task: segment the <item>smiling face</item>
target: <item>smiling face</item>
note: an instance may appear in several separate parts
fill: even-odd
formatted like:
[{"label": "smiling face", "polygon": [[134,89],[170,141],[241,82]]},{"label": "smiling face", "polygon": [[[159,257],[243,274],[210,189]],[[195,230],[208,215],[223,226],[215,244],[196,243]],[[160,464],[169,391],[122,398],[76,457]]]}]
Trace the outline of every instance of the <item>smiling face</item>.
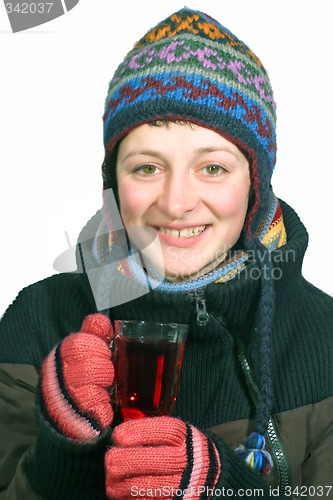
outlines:
[{"label": "smiling face", "polygon": [[155,267],[170,281],[179,282],[205,274],[213,269],[226,258],[228,252],[238,240],[246,217],[251,182],[249,164],[246,158],[236,146],[215,132],[198,126],[169,123],[168,126],[153,126],[145,124],[134,129],[120,142],[117,159],[117,177],[121,216],[125,227],[134,243],[140,247],[140,233],[155,231],[158,236],[160,250],[152,244],[144,251]]}]

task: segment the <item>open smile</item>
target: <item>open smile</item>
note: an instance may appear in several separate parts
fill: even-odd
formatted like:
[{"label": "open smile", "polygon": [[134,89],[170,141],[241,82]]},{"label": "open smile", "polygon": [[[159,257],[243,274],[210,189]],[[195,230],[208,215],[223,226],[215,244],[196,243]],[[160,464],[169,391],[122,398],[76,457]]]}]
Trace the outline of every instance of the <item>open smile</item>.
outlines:
[{"label": "open smile", "polygon": [[199,226],[193,226],[184,228],[174,229],[176,228],[160,227],[161,226],[156,227],[160,241],[166,245],[175,247],[184,248],[188,248],[194,246],[200,242],[208,233],[212,225],[201,225]]},{"label": "open smile", "polygon": [[205,224],[200,226],[195,226],[182,229],[179,230],[171,228],[162,227],[158,227],[158,231],[162,233],[166,234],[180,238],[189,238],[195,236],[199,236],[197,235],[201,234],[206,228]]}]

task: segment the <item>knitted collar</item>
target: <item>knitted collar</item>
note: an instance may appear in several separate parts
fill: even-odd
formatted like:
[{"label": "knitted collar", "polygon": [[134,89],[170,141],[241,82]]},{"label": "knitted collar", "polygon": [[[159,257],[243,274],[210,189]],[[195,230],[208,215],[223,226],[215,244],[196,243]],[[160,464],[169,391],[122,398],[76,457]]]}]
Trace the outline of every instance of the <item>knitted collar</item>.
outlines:
[{"label": "knitted collar", "polygon": [[[149,269],[149,278],[152,288],[161,287],[167,292],[187,291],[197,289],[207,285],[212,282],[219,283],[224,283],[231,279],[245,267],[251,260],[249,252],[242,250],[233,252],[231,256],[214,270],[206,275],[181,283],[174,284],[164,280],[162,283],[160,278],[153,269]],[[272,192],[271,199],[270,210],[256,231],[256,235],[261,243],[271,252],[285,244],[287,239],[280,203]],[[106,220],[103,218],[99,225],[98,229],[93,242],[93,256],[98,265],[105,265],[114,261],[114,255],[120,253],[116,251],[118,242],[117,233],[108,230]],[[147,275],[140,265],[132,259],[125,257],[119,261],[117,269],[121,274],[135,278],[143,283],[147,283]]]}]

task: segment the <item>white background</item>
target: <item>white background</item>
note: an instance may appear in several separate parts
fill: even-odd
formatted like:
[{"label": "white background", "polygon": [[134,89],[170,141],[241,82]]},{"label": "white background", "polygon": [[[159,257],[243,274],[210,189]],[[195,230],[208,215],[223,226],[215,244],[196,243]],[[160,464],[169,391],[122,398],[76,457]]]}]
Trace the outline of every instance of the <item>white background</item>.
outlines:
[{"label": "white background", "polygon": [[[67,248],[66,231],[74,244],[80,229],[101,204],[101,183],[100,168],[103,158],[102,127],[103,106],[108,84],[116,67],[136,40],[155,24],[183,6],[181,1],[148,1],[80,0],[79,4],[67,14],[42,26],[12,35],[4,4],[0,3],[0,40],[1,48],[0,111],[1,140],[0,153],[1,280],[0,297],[0,315],[23,287],[54,273],[53,260]],[[274,192],[294,207],[310,233],[310,242],[303,269],[306,278],[333,296],[331,251],[333,242],[332,219],[332,123],[333,119],[331,9],[327,0],[312,2],[296,0],[284,1],[250,0],[187,0],[188,7],[205,11],[247,43],[260,58],[269,72],[278,107],[278,160],[273,179]]]}]

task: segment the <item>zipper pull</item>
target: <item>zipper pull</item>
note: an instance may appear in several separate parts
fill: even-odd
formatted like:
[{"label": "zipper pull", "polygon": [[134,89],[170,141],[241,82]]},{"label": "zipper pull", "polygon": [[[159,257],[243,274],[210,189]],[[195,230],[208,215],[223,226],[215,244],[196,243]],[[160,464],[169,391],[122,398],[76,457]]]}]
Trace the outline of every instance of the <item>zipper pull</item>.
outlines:
[{"label": "zipper pull", "polygon": [[204,326],[208,324],[209,318],[209,314],[207,310],[205,297],[204,290],[202,289],[201,289],[193,291],[196,307],[196,312],[197,316],[196,321],[199,327],[200,326]]}]

